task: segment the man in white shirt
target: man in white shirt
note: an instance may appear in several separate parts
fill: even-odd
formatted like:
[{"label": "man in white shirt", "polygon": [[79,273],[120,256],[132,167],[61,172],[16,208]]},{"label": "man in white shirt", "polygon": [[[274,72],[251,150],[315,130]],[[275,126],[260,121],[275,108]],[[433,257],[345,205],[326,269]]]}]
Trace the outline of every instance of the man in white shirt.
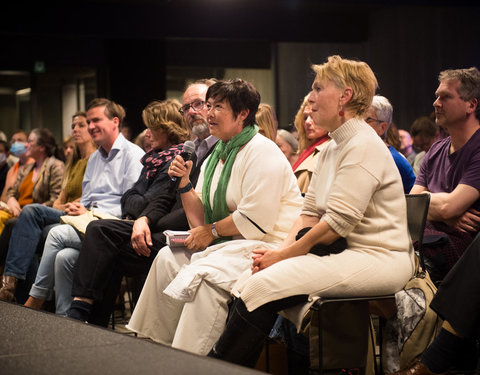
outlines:
[{"label": "man in white shirt", "polygon": [[[120,200],[124,192],[128,190],[137,181],[143,167],[140,161],[145,152],[141,148],[127,140],[120,134],[119,127],[125,117],[125,111],[122,106],[107,99],[97,98],[90,102],[87,109],[87,122],[92,139],[100,147],[90,156],[84,176],[82,187],[82,196],[80,202],[71,203],[66,210],[67,215],[81,215],[91,209],[121,218],[121,207]],[[72,301],[71,292],[71,286],[73,275],[73,270],[82,242],[82,238],[77,230],[69,224],[64,224],[55,227],[49,232],[35,282],[29,294],[35,299],[44,300],[52,299],[53,289],[55,285],[56,313],[64,316]]]}]

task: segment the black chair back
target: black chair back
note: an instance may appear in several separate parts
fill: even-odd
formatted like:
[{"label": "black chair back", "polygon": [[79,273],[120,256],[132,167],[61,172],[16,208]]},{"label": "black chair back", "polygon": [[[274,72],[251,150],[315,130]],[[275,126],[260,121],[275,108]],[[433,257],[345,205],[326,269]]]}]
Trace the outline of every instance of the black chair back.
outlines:
[{"label": "black chair back", "polygon": [[424,260],[423,247],[422,245],[424,232],[430,201],[430,194],[426,193],[420,194],[405,194],[407,205],[407,214],[408,228],[412,242],[418,242],[418,248],[420,263],[422,270],[426,270]]}]

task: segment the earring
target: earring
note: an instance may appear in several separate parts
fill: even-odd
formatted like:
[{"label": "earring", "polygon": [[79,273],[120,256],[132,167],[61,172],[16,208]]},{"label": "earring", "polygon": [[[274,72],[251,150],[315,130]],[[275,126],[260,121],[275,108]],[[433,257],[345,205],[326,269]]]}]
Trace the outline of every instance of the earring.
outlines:
[{"label": "earring", "polygon": [[345,111],[341,110],[339,112],[339,116],[342,117],[343,117],[345,113],[343,112]]}]

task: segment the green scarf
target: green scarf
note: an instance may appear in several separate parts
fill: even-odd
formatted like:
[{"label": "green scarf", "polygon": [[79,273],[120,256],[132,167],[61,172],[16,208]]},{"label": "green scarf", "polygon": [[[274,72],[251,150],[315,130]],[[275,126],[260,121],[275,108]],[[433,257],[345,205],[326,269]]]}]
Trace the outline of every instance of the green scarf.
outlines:
[{"label": "green scarf", "polygon": [[[226,191],[235,159],[239,149],[253,138],[258,131],[258,125],[246,126],[241,133],[234,136],[231,140],[225,143],[219,139],[207,163],[204,174],[204,180],[202,190],[202,197],[205,214],[205,222],[208,224],[218,221],[226,217],[230,214],[226,201]],[[224,165],[220,175],[217,187],[214,196],[212,209],[210,202],[210,191],[212,179],[217,165],[220,160],[224,160]],[[222,240],[228,240],[228,238],[222,238]]]}]

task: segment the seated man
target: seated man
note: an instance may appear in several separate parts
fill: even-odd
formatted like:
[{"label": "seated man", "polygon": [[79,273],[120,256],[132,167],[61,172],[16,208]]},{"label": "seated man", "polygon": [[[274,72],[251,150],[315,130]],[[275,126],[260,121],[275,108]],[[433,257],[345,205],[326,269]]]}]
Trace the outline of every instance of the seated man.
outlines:
[{"label": "seated man", "polygon": [[[432,145],[423,162],[411,193],[415,194],[427,191],[431,193],[431,198],[424,240],[425,256],[434,264],[429,272],[434,282],[442,279],[462,255],[480,228],[480,191],[480,82],[480,72],[475,68],[447,70],[440,73],[439,78],[440,85],[437,90],[434,105],[437,125],[445,127],[451,135]],[[425,244],[428,240],[432,244]]]},{"label": "seated man", "polygon": [[[82,194],[80,202],[73,202],[69,207],[68,215],[80,215],[92,208],[101,212],[121,218],[120,198],[137,181],[142,169],[141,159],[144,154],[142,149],[124,138],[119,131],[119,126],[125,117],[125,111],[122,106],[107,99],[97,98],[90,102],[87,109],[87,118],[88,128],[93,141],[100,147],[89,157],[82,184]],[[64,316],[71,302],[71,284],[64,279],[77,257],[82,242],[82,238],[77,230],[69,224],[55,226],[48,234],[35,282],[31,289],[30,294],[40,304],[53,297],[53,289],[55,285],[56,313]],[[34,303],[30,298],[27,306],[34,307]]]},{"label": "seated man", "polygon": [[384,141],[391,154],[400,173],[402,180],[404,191],[407,195],[411,189],[415,181],[415,175],[411,166],[406,158],[401,154],[391,145],[386,142],[386,134],[392,122],[393,107],[386,97],[375,95],[373,99],[371,106],[367,111],[365,116],[365,120]]},{"label": "seated man", "polygon": [[[138,212],[133,218],[135,222],[108,220],[92,223],[88,226],[74,275],[72,293],[74,297],[68,316],[95,324],[107,326],[123,275],[138,276],[148,273],[149,268],[159,249],[165,245],[165,237],[162,232],[167,229],[178,230],[188,230],[188,224],[180,199],[175,200],[175,194],[168,193],[169,186],[160,184],[155,194],[145,194],[143,210]],[[188,127],[197,138],[195,139],[197,162],[195,168],[190,177],[193,182],[197,180],[201,166],[218,139],[210,135],[206,117],[205,96],[208,88],[214,81],[202,80],[188,86],[183,97],[183,106],[176,115],[183,114]],[[165,165],[157,179],[166,179],[170,182],[167,172],[169,165]],[[122,200],[122,207],[126,201],[125,196]]]}]

